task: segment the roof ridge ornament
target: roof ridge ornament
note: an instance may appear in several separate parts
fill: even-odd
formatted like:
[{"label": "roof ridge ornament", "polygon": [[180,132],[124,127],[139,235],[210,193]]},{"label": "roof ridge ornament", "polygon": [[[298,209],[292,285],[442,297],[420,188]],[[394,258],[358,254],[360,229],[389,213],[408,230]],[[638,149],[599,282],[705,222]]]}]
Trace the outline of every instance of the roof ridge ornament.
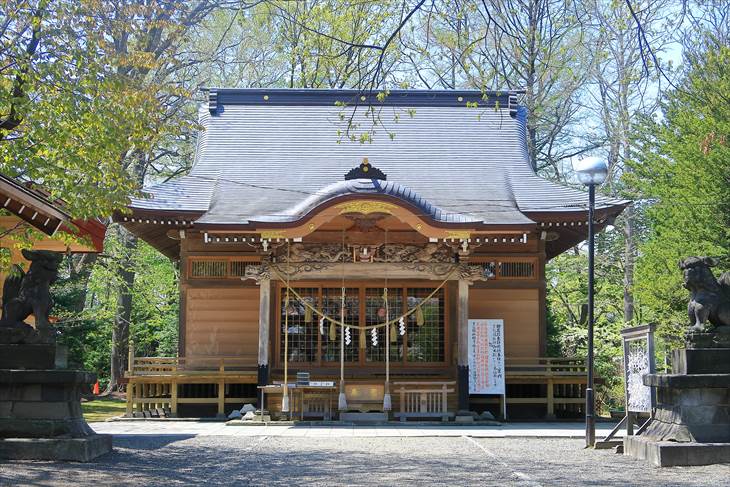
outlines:
[{"label": "roof ridge ornament", "polygon": [[369,164],[368,158],[365,157],[360,165],[350,170],[345,176],[345,180],[362,179],[387,180],[387,176],[379,169]]}]

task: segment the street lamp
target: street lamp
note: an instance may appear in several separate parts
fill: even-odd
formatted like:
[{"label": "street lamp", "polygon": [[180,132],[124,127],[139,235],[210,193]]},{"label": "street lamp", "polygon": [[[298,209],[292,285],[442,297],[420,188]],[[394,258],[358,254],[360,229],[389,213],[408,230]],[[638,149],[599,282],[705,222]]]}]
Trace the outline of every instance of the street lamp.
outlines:
[{"label": "street lamp", "polygon": [[602,159],[595,157],[589,157],[572,164],[580,182],[588,187],[589,192],[588,230],[589,236],[588,269],[588,336],[587,371],[586,404],[585,409],[586,431],[585,437],[586,441],[586,447],[593,447],[595,443],[595,417],[594,382],[594,257],[595,249],[594,222],[595,188],[606,180],[608,173],[607,165]]}]

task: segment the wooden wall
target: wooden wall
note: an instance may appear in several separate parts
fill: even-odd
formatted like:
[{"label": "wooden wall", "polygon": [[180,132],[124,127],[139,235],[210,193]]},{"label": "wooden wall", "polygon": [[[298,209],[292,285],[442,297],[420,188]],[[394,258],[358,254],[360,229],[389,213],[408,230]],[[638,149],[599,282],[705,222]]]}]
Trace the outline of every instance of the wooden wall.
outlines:
[{"label": "wooden wall", "polygon": [[538,289],[498,289],[470,288],[469,293],[469,319],[504,319],[505,335],[505,357],[537,357],[541,355],[540,348],[540,301]]},{"label": "wooden wall", "polygon": [[186,289],[185,304],[185,356],[238,356],[252,359],[252,364],[256,364],[258,349],[259,310],[259,287],[242,287],[235,287],[190,287]]}]

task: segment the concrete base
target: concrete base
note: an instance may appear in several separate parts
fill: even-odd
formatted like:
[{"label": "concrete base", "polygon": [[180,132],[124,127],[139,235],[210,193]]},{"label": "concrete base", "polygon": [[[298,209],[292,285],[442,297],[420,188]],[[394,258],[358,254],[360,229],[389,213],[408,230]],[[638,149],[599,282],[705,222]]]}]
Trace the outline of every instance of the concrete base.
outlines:
[{"label": "concrete base", "polygon": [[343,412],[339,414],[339,419],[342,421],[346,421],[356,423],[372,423],[387,422],[388,418],[387,414],[383,412],[370,412],[366,413],[356,412]]},{"label": "concrete base", "polygon": [[697,466],[724,463],[730,463],[730,443],[682,443],[663,441],[655,441],[639,436],[631,436],[624,439],[624,454],[640,459],[645,460],[658,467],[683,466]]},{"label": "concrete base", "polygon": [[87,462],[107,453],[112,450],[112,436],[95,434],[81,438],[10,438],[0,439],[0,458],[16,460],[45,460],[68,461]]}]

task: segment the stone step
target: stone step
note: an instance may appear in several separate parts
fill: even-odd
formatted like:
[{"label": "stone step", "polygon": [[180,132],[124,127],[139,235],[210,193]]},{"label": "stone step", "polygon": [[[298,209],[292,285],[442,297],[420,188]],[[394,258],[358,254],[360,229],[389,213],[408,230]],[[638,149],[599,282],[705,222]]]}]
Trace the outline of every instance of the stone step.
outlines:
[{"label": "stone step", "polygon": [[388,421],[388,417],[386,413],[382,412],[369,412],[365,413],[359,412],[343,412],[339,415],[341,421],[346,421],[354,423],[379,423]]}]

